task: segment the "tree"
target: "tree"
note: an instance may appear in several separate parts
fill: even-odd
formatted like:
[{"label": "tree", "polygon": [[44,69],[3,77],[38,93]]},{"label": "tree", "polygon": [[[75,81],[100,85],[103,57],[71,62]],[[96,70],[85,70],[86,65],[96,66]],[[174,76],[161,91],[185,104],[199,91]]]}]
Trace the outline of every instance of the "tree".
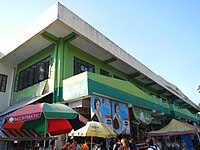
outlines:
[{"label": "tree", "polygon": [[[199,84],[197,91],[200,93],[200,86]],[[198,105],[200,108],[200,103]]]}]

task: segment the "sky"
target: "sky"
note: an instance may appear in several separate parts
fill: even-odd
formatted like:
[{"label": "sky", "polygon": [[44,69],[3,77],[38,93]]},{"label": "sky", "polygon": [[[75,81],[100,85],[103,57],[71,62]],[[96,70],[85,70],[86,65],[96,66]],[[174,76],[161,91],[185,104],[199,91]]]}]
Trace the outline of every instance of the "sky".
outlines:
[{"label": "sky", "polygon": [[[196,104],[200,104],[200,93],[196,92],[200,83],[200,18],[200,1],[198,0],[123,0],[60,0],[59,2],[76,14],[88,23],[138,60],[158,75],[159,75],[169,82],[175,85],[192,101]],[[10,0],[5,1],[1,1],[0,8],[0,42],[1,40],[0,51],[6,55],[8,46],[12,43],[12,38],[47,9],[57,2],[56,0],[32,0],[34,1],[20,0],[16,1]]]}]

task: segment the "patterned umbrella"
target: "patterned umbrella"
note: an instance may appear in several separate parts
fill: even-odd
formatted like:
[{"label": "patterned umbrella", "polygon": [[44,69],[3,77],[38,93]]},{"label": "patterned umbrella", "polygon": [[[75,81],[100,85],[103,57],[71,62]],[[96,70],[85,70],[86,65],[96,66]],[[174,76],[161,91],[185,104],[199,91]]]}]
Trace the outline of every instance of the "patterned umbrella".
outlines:
[{"label": "patterned umbrella", "polygon": [[38,104],[28,105],[17,110],[10,114],[6,117],[7,121],[4,126],[4,129],[21,129],[19,128],[28,129],[35,129],[37,132],[44,133],[48,132],[51,136],[56,135],[69,133],[72,129],[76,130],[82,127],[87,123],[87,119],[85,118],[69,107],[63,104],[56,104],[40,103]]}]

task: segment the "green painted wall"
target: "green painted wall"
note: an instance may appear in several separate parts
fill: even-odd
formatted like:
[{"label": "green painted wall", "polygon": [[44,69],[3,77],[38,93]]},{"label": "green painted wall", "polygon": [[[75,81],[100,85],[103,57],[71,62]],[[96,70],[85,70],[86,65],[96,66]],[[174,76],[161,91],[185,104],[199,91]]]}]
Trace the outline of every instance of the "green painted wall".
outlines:
[{"label": "green painted wall", "polygon": [[67,46],[66,44],[65,57],[65,64],[69,64],[66,70],[67,73],[65,77],[69,77],[73,76],[74,68],[73,64],[74,58],[75,57],[76,57],[85,61],[93,65],[95,65],[95,73],[100,74],[100,68],[105,70],[109,72],[111,76],[116,75],[126,80],[128,80],[128,75],[125,74],[113,68],[109,65],[104,63],[98,59],[86,53],[78,48],[73,46],[69,44]]},{"label": "green painted wall", "polygon": [[51,55],[53,58],[52,52],[53,54],[54,49],[54,45],[52,45],[44,49],[38,53],[32,56],[18,65],[17,69],[17,73],[18,73],[23,70],[38,62],[43,59],[46,58],[46,57]]},{"label": "green painted wall", "polygon": [[[53,73],[52,73],[54,69],[54,65],[53,64],[55,63],[53,62],[54,54],[53,56],[54,48],[55,48],[54,45],[52,45],[44,49],[38,53],[32,56],[18,65],[17,70],[17,74],[19,74],[19,72],[29,67],[45,58],[49,56],[53,57],[51,58],[52,62],[51,62],[53,66],[51,67],[51,78],[49,79],[50,81],[53,77]],[[22,90],[13,93],[13,101],[12,99],[13,103],[15,101],[19,101],[23,99],[30,99],[35,95],[38,88],[38,85],[40,84],[35,84],[31,86]]]}]

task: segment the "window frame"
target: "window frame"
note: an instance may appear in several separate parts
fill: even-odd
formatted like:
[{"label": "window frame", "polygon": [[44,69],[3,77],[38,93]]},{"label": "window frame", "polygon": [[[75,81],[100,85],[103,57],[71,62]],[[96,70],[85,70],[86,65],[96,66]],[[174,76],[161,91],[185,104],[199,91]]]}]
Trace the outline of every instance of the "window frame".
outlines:
[{"label": "window frame", "polygon": [[24,89],[40,82],[49,78],[50,76],[51,61],[51,57],[49,56],[40,61],[21,71],[20,71],[18,75],[16,75],[16,83],[17,87],[15,89],[16,92]]},{"label": "window frame", "polygon": [[7,82],[8,76],[4,74],[0,74],[0,92],[6,92]]},{"label": "window frame", "polygon": [[116,75],[113,75],[113,78],[121,80],[125,80],[124,81],[126,80]]},{"label": "window frame", "polygon": [[76,57],[74,57],[74,75],[77,75],[78,74],[86,71],[95,73],[95,66],[87,62]]},{"label": "window frame", "polygon": [[101,68],[100,69],[100,75],[104,75],[105,76],[110,77],[110,76],[109,72]]}]

